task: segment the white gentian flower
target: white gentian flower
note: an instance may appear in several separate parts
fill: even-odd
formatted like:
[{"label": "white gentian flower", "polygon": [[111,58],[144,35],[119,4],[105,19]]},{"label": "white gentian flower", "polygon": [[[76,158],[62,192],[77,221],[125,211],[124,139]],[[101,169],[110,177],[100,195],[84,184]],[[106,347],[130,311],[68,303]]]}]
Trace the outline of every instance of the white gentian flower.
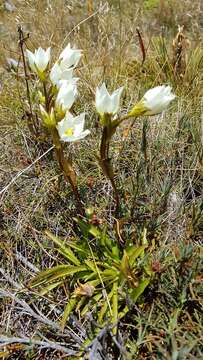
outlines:
[{"label": "white gentian flower", "polygon": [[169,86],[161,85],[163,86],[158,86],[147,91],[141,100],[134,107],[129,114],[130,115],[139,115],[139,113],[145,115],[155,115],[160,113],[167,108],[171,101],[175,99],[176,96],[172,93],[172,88]]},{"label": "white gentian flower", "polygon": [[59,122],[56,126],[61,140],[65,142],[72,142],[80,140],[87,136],[90,132],[89,130],[84,130],[85,118],[85,113],[81,113],[81,114],[75,117],[69,112],[66,112],[64,119]]},{"label": "white gentian flower", "polygon": [[[62,78],[62,71],[59,64],[58,63],[57,61],[53,66],[50,73],[50,78],[53,84],[57,86],[59,85],[59,82]],[[72,77],[72,70],[71,70],[69,71],[68,72],[68,76]]]},{"label": "white gentian flower", "polygon": [[78,78],[73,77],[69,79],[67,79],[59,80],[59,84],[58,87],[61,88],[63,86],[64,87],[71,84],[72,85],[76,87],[77,81],[80,79]]},{"label": "white gentian flower", "polygon": [[26,52],[30,68],[39,75],[43,73],[46,69],[50,60],[50,52],[51,48],[49,48],[46,50],[45,50],[40,47],[38,49],[37,48],[33,54],[30,50],[26,50]]},{"label": "white gentian flower", "polygon": [[147,110],[146,115],[153,115],[161,113],[161,112],[167,108],[171,101],[175,99],[176,96],[172,93],[172,89],[170,86],[166,86],[162,85],[163,86],[158,86],[154,88],[147,91],[144,96],[142,100]]},{"label": "white gentian flower", "polygon": [[59,57],[60,66],[62,71],[63,71],[70,68],[71,67],[75,68],[77,65],[82,55],[82,51],[78,49],[75,49],[71,48],[70,43],[66,46],[66,47],[61,53]]},{"label": "white gentian flower", "polygon": [[61,86],[60,86],[58,94],[56,100],[56,105],[64,111],[65,111],[69,110],[72,106],[74,102],[77,95],[77,89],[75,84],[69,83],[67,81],[63,81]]},{"label": "white gentian flower", "polygon": [[73,75],[73,68],[65,69],[67,70],[62,70],[60,65],[57,61],[53,66],[50,73],[50,78],[52,82],[55,86],[60,87],[60,82],[64,80],[68,81],[67,82],[75,84],[77,82],[78,78],[74,78]]},{"label": "white gentian flower", "polygon": [[118,112],[119,108],[120,99],[122,91],[123,91],[123,87],[121,87],[113,92],[111,96],[107,90],[105,83],[103,83],[99,89],[97,86],[96,93],[96,100],[95,98],[96,108],[97,111],[100,115],[104,115],[105,113],[110,114],[115,114]]}]

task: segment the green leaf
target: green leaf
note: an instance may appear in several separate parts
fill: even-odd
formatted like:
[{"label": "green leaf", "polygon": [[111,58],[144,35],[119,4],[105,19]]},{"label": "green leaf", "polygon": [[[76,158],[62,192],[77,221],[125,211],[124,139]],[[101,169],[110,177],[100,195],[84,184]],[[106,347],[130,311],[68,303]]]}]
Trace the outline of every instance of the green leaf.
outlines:
[{"label": "green leaf", "polygon": [[106,226],[102,231],[101,234],[101,245],[102,245],[106,248],[111,251],[112,248],[114,243],[113,243],[112,239],[110,239],[106,232],[107,232]]},{"label": "green leaf", "polygon": [[[75,250],[77,250],[77,252],[80,252],[84,254],[87,254],[87,250],[85,247],[85,249],[80,246],[76,245],[75,245],[74,241],[77,241],[79,240],[77,239],[73,241],[70,241],[66,239],[66,241],[65,239],[66,245]],[[50,234],[53,236],[54,235],[47,231],[45,231],[45,233],[48,237],[49,235]],[[50,237],[50,239],[54,240],[53,239],[53,238]]]},{"label": "green leaf", "polygon": [[59,265],[50,269],[40,272],[37,276],[33,278],[31,282],[31,286],[38,286],[46,282],[49,282],[66,276],[71,275],[78,272],[85,271],[87,270],[87,267],[83,265],[79,266],[65,265]]},{"label": "green leaf", "polygon": [[135,261],[139,256],[143,255],[144,250],[147,248],[147,245],[143,245],[139,247],[136,247],[134,246],[128,249],[127,250],[127,254],[129,258],[129,263],[131,267],[134,265]]},{"label": "green leaf", "polygon": [[71,241],[67,241],[67,245],[71,248],[75,250],[77,250],[77,252],[80,252],[87,255],[87,249],[85,249],[76,245],[72,242]]},{"label": "green leaf", "polygon": [[83,309],[81,312],[81,317],[83,317],[88,311],[92,312],[94,308],[98,305],[98,302],[101,298],[103,294],[101,293],[103,292],[100,292],[93,296],[87,304]]},{"label": "green leaf", "polygon": [[113,246],[112,249],[112,253],[113,257],[116,257],[114,258],[119,259],[119,250],[117,246]]},{"label": "green leaf", "polygon": [[144,266],[144,269],[147,275],[151,277],[154,273],[151,268],[151,266],[146,266],[148,265]]},{"label": "green leaf", "polygon": [[107,312],[108,305],[107,301],[104,301],[102,306],[98,314],[98,323],[102,325],[103,319],[104,317]]},{"label": "green leaf", "polygon": [[[115,282],[113,284],[113,289],[112,306],[112,314],[113,312],[112,319],[112,323],[115,325],[117,323],[118,319],[118,284],[119,283]],[[113,327],[112,331],[113,335],[116,335],[117,331],[117,325]]]},{"label": "green leaf", "polygon": [[126,305],[122,311],[120,313],[119,311],[118,318],[120,319],[126,315],[128,313],[129,309],[127,305]]},{"label": "green leaf", "polygon": [[94,262],[92,261],[86,260],[84,261],[85,263],[92,271],[97,273],[97,269]]},{"label": "green leaf", "polygon": [[105,269],[102,273],[102,279],[103,277],[108,278],[113,278],[118,276],[119,274],[119,273],[116,269],[112,268],[114,269]]},{"label": "green leaf", "polygon": [[59,246],[59,250],[58,251],[66,258],[75,265],[80,265],[80,262],[74,254],[68,247],[64,245],[63,241],[62,241],[57,237],[52,234],[48,231],[45,231],[45,233],[55,244]]},{"label": "green leaf", "polygon": [[98,286],[101,282],[101,281],[99,278],[91,281],[88,281],[88,284],[94,286],[94,287]]},{"label": "green leaf", "polygon": [[89,280],[94,281],[98,276],[99,275],[94,272],[89,272],[91,273],[85,274],[83,275],[83,279],[86,283],[88,281],[89,283]]},{"label": "green leaf", "polygon": [[141,280],[141,281],[136,289],[135,289],[131,292],[130,296],[133,302],[135,303],[140,296],[144,291],[147,286],[149,285],[150,279],[149,278],[145,279]]},{"label": "green leaf", "polygon": [[[143,246],[148,246],[147,234],[147,230],[148,229],[144,228],[142,236],[142,240],[141,241]],[[142,259],[143,258],[145,254],[144,253],[144,249],[141,255]]]},{"label": "green leaf", "polygon": [[42,289],[39,293],[39,294],[43,296],[44,295],[46,294],[60,285],[64,284],[63,283],[63,281],[58,281],[58,282],[51,284]]},{"label": "green leaf", "polygon": [[80,309],[86,301],[88,298],[86,296],[82,296],[78,302],[76,307],[75,310],[77,311],[81,310]]},{"label": "green leaf", "polygon": [[96,227],[91,224],[87,224],[87,223],[79,219],[75,218],[73,219],[77,222],[80,227],[80,228],[84,235],[87,235],[88,233],[95,237],[101,237],[101,231]]},{"label": "green leaf", "polygon": [[124,253],[121,261],[121,267],[120,265],[121,270],[123,273],[123,274],[127,276],[130,271],[129,261],[129,257],[126,251],[124,249]]},{"label": "green leaf", "polygon": [[65,308],[62,319],[61,324],[62,331],[64,330],[65,326],[70,314],[74,308],[75,308],[78,301],[78,299],[76,298],[70,298]]},{"label": "green leaf", "polygon": [[[107,313],[108,305],[108,303],[105,298],[103,301],[103,304],[98,314],[98,321],[101,325],[103,320],[104,317]],[[114,288],[112,286],[112,289],[109,294],[107,294],[109,302],[109,304],[113,295]]]}]

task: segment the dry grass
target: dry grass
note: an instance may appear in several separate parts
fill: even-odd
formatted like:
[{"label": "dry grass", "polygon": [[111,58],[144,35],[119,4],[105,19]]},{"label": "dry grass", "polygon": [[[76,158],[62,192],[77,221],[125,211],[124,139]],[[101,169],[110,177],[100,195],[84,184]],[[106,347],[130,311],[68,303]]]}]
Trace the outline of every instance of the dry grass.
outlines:
[{"label": "dry grass", "polygon": [[[1,193],[0,226],[1,237],[0,250],[1,273],[0,286],[1,303],[0,307],[1,333],[0,342],[7,343],[3,336],[20,338],[22,343],[11,348],[4,346],[0,351],[0,358],[11,359],[75,359],[58,346],[77,352],[91,338],[98,350],[101,346],[100,355],[80,353],[80,359],[202,359],[202,292],[203,186],[203,151],[201,119],[202,110],[203,80],[202,20],[203,6],[199,0],[167,1],[93,1],[93,13],[89,14],[88,1],[21,1],[15,0],[16,11],[8,12],[1,6],[0,13],[1,49],[0,82],[1,86],[0,113],[1,189],[5,188],[15,175],[30,165],[51,147],[50,141],[34,141],[23,116],[26,105],[26,96],[22,68],[19,67],[18,76],[7,68],[6,59],[10,57],[19,60],[17,25],[21,25],[30,35],[27,45],[31,48],[52,46],[54,55],[69,41],[85,51],[77,73],[80,77],[80,98],[76,106],[76,110],[85,109],[92,136],[71,149],[79,179],[79,188],[86,207],[94,207],[94,214],[111,228],[113,222],[112,205],[112,191],[97,165],[95,158],[99,144],[100,131],[93,109],[94,94],[97,84],[105,80],[112,90],[124,84],[125,88],[122,108],[124,112],[150,87],[163,83],[171,83],[178,98],[168,112],[152,118],[146,125],[146,139],[142,121],[137,121],[126,139],[126,128],[121,128],[116,136],[112,149],[118,186],[123,199],[122,214],[124,218],[128,217],[121,229],[121,236],[138,244],[143,228],[147,229],[148,242],[155,243],[152,265],[156,274],[153,282],[144,294],[141,306],[133,307],[129,315],[120,323],[119,336],[115,344],[106,330],[100,335],[103,340],[95,341],[96,326],[92,318],[79,319],[78,314],[73,315],[63,334],[57,326],[68,297],[68,287],[40,298],[28,286],[28,282],[38,271],[62,262],[53,245],[42,233],[46,229],[67,239],[74,238],[78,233],[71,218],[77,215],[70,190],[65,183],[60,173],[52,151],[45,155],[12,183],[8,190]],[[191,42],[184,52],[185,69],[181,77],[176,76],[173,67],[173,40],[176,36],[178,24],[185,26],[185,35]],[[136,31],[139,25],[147,51],[146,60],[142,67],[142,56]],[[36,339],[47,343],[44,350],[42,345],[35,343]],[[29,348],[25,338],[34,339]],[[122,148],[122,156],[118,156]]]}]

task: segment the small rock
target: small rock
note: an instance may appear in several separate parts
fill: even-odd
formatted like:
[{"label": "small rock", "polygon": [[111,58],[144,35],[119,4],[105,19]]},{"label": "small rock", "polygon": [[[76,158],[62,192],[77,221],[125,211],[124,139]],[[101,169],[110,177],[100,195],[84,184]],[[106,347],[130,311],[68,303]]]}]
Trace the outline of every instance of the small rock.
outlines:
[{"label": "small rock", "polygon": [[5,11],[6,10],[10,12],[14,12],[16,10],[16,6],[11,2],[9,1],[5,1],[4,4]]},{"label": "small rock", "polygon": [[6,58],[7,68],[9,70],[14,70],[16,71],[19,65],[18,61],[12,58]]},{"label": "small rock", "polygon": [[6,30],[4,25],[1,21],[0,24],[0,34],[1,36],[5,34]]}]

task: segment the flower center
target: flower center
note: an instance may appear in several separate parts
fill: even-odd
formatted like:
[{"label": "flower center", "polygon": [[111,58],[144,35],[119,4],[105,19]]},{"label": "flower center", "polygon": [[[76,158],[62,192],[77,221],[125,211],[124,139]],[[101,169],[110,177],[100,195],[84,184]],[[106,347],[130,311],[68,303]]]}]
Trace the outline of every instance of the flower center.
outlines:
[{"label": "flower center", "polygon": [[74,129],[73,128],[70,128],[66,129],[64,133],[66,134],[64,135],[71,136],[74,134]]}]

